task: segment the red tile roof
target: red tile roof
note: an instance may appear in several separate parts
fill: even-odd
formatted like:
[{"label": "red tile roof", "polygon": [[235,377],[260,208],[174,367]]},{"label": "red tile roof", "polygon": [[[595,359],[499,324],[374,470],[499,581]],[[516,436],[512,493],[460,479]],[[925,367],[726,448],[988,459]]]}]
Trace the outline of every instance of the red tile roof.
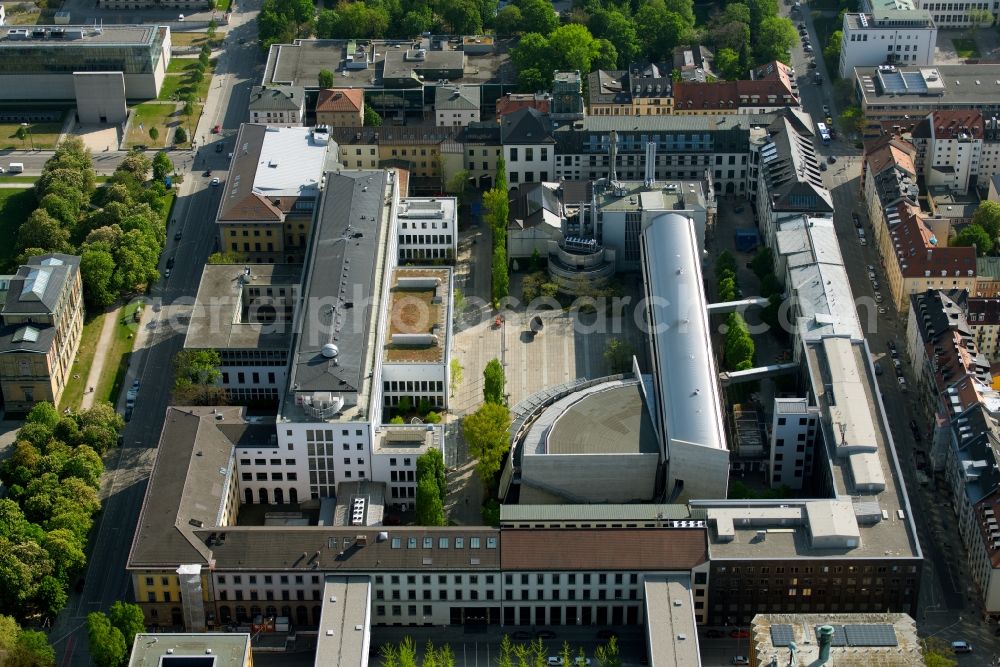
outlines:
[{"label": "red tile roof", "polygon": [[[239,200],[227,206],[223,214],[219,216],[219,221],[238,221],[281,222],[284,218],[279,198],[279,205],[277,206],[268,198],[256,192],[250,192]],[[290,198],[294,203],[294,198]]]},{"label": "red tile roof", "polygon": [[504,570],[653,570],[659,571],[688,570],[707,561],[707,537],[704,529],[672,529],[601,529],[593,530],[551,529],[505,530],[501,542],[501,565]]},{"label": "red tile roof", "polygon": [[929,115],[929,119],[936,139],[956,139],[960,133],[966,133],[977,139],[983,139],[983,116],[978,110],[938,110]]},{"label": "red tile roof", "polygon": [[496,103],[496,113],[497,117],[512,113],[523,108],[531,107],[543,113],[549,113],[550,109],[550,97],[546,94],[542,95],[534,94],[512,94],[508,94],[499,98]]},{"label": "red tile roof", "polygon": [[976,250],[971,247],[939,247],[930,241],[935,237],[924,222],[922,213],[919,208],[905,201],[900,201],[895,208],[901,222],[889,228],[903,278],[928,277],[974,277],[976,273]]},{"label": "red tile roof", "polygon": [[792,105],[796,107],[799,103],[788,83],[778,77],[757,80],[723,81],[708,83],[681,81],[673,83],[674,108],[678,110],[733,109],[746,106],[777,106]]},{"label": "red tile roof", "polygon": [[352,89],[343,88],[339,89],[320,89],[317,99],[316,112],[351,112],[356,113],[362,111],[364,104],[364,91],[360,89]]}]

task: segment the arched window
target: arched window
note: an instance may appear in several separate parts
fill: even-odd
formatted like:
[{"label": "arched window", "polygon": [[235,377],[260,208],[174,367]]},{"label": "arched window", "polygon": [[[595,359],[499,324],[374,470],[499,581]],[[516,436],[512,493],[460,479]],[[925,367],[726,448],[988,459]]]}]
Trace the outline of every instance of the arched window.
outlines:
[{"label": "arched window", "polygon": [[232,617],[231,614],[231,610],[228,605],[224,605],[219,607],[219,611],[220,621],[222,624],[226,624],[230,623]]},{"label": "arched window", "polygon": [[274,491],[274,498],[275,504],[284,504],[284,496],[282,488],[276,488]]},{"label": "arched window", "polygon": [[245,491],[245,504],[252,505],[253,503],[253,494],[252,489],[248,488]]},{"label": "arched window", "polygon": [[289,490],[289,502],[292,504],[297,504],[298,502],[297,491],[294,487]]},{"label": "arched window", "polygon": [[261,488],[258,493],[259,499],[260,504],[268,504],[268,492],[266,488]]},{"label": "arched window", "polygon": [[235,607],[236,615],[236,621],[239,623],[244,623],[248,621],[247,611],[245,606],[240,605]]}]

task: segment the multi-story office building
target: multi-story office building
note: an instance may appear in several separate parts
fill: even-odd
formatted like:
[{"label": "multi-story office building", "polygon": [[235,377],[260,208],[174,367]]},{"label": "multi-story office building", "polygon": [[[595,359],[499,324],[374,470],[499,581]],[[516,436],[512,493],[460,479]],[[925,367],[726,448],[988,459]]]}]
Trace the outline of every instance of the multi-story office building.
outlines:
[{"label": "multi-story office building", "polygon": [[990,296],[969,296],[966,303],[968,324],[975,339],[978,349],[990,360],[1000,360],[1000,299],[995,294]]},{"label": "multi-story office building", "polygon": [[331,127],[362,127],[364,119],[364,90],[352,88],[336,88],[332,89],[322,89],[318,92],[315,108],[316,124]]},{"label": "multi-story office building", "polygon": [[285,385],[295,306],[300,289],[302,266],[297,264],[274,264],[228,265],[205,265],[185,339],[185,349],[206,349],[218,352],[221,360],[219,383],[225,389],[230,403],[245,405],[276,404]]},{"label": "multi-story office building", "polygon": [[931,289],[962,289],[973,291],[976,284],[976,249],[963,247],[947,247],[939,240],[948,238],[950,224],[945,220],[931,218],[922,213],[917,203],[919,191],[916,182],[917,170],[915,164],[916,150],[913,145],[898,138],[886,137],[867,146],[863,176],[863,188],[868,217],[871,222],[875,243],[882,258],[890,294],[898,310],[904,312],[909,309],[909,296]]},{"label": "multi-story office building", "polygon": [[305,96],[304,91],[301,87],[291,86],[255,86],[251,91],[249,109],[252,123],[274,126],[292,127],[301,126],[305,123]]},{"label": "multi-story office building", "polygon": [[409,188],[411,193],[430,195],[439,194],[452,175],[461,169],[444,160],[443,147],[458,137],[463,128],[449,127],[438,127],[382,126],[378,127],[330,127],[330,140],[338,144],[341,162],[346,169],[402,168],[409,172]]},{"label": "multi-story office building", "polygon": [[928,11],[936,22],[942,29],[951,30],[970,28],[975,24],[980,26],[989,25],[997,18],[998,10],[996,2],[989,0],[974,0],[958,3],[935,0],[917,0],[919,9]]},{"label": "multi-story office building", "polygon": [[755,143],[755,157],[758,163],[756,193],[757,223],[769,246],[774,246],[774,239],[781,221],[793,218],[799,219],[803,216],[833,218],[833,203],[829,192],[824,186],[814,143],[815,136],[804,117],[792,112],[776,117]]},{"label": "multi-story office building", "polygon": [[329,141],[327,134],[303,127],[271,127],[259,124],[243,124],[236,138],[234,154],[216,218],[220,247],[223,251],[239,253],[253,263],[300,262],[305,254],[313,213],[319,196],[323,173],[337,164],[337,145]]},{"label": "multi-story office building", "polygon": [[481,90],[479,86],[469,85],[457,85],[453,86],[441,86],[436,89],[435,96],[435,124],[440,127],[447,127],[464,126],[481,120]]},{"label": "multi-story office building", "polygon": [[502,118],[500,122],[502,147],[505,160],[507,184],[512,187],[521,183],[540,181],[549,181],[555,177],[556,169],[555,155],[556,151],[555,140],[552,133],[552,121],[548,115],[544,115],[533,108],[524,108]]},{"label": "multi-story office building", "polygon": [[0,315],[0,386],[6,410],[11,413],[27,413],[37,402],[48,401],[57,406],[70,375],[82,332],[84,312],[78,257],[57,253],[31,257],[6,284],[5,298]]},{"label": "multi-story office building", "polygon": [[[449,169],[450,174],[463,169],[469,173],[469,182],[483,190],[492,187],[499,163],[499,159],[503,153],[500,139],[501,131],[499,123],[470,123],[455,140],[442,145],[442,153],[446,168],[451,158],[460,157],[461,167]],[[525,106],[514,109],[511,113],[522,108],[541,108]]]},{"label": "multi-story office building", "polygon": [[776,61],[758,69],[759,77],[745,80],[708,82],[678,81],[673,84],[673,113],[680,115],[761,114],[779,111],[787,107],[798,107],[800,103],[791,68]]},{"label": "multi-story office building", "polygon": [[[985,119],[1000,115],[1000,64],[912,66],[883,65],[876,67],[856,67],[854,71],[857,95],[866,121],[865,137],[880,136],[883,122],[906,124],[908,119],[928,114],[937,110],[978,110]],[[939,27],[944,25],[935,19]]]},{"label": "multi-story office building", "polygon": [[555,140],[555,178],[569,180],[594,180],[607,177],[611,172],[611,134],[615,133],[617,144],[614,158],[616,178],[625,181],[643,181],[646,173],[646,146],[651,142],[656,146],[653,175],[656,181],[689,181],[710,179],[714,191],[720,194],[747,194],[757,179],[756,163],[751,162],[751,137],[763,133],[763,129],[774,121],[777,114],[755,115],[732,114],[721,117],[667,116],[633,118],[626,126],[614,117],[588,117],[583,120],[557,128],[553,133]]},{"label": "multi-story office building", "polygon": [[414,262],[455,259],[457,246],[458,226],[456,200],[452,198],[414,198],[402,198],[397,209],[398,227],[398,252],[400,261]]},{"label": "multi-story office building", "polygon": [[993,172],[983,172],[984,132],[982,115],[976,110],[934,111],[914,126],[909,138],[917,151],[915,166],[924,179],[925,188],[946,188],[952,192],[964,194],[981,174],[985,178],[989,178]]},{"label": "multi-story office building", "polygon": [[842,30],[843,36],[839,67],[840,75],[844,78],[852,76],[855,67],[872,67],[887,64],[898,64],[914,66],[924,66],[933,65],[937,33],[937,28],[929,12],[922,10],[877,9],[872,13],[844,13]]},{"label": "multi-story office building", "polygon": [[672,80],[669,73],[656,64],[634,64],[627,70],[597,70],[588,74],[588,113],[592,116],[654,116],[667,115],[673,112]]},{"label": "multi-story office building", "polygon": [[820,415],[819,408],[810,405],[807,399],[799,397],[788,398],[776,397],[769,433],[769,456],[770,484],[772,488],[785,487],[796,490],[801,489],[805,480],[811,479],[814,454],[819,434],[818,422]]},{"label": "multi-story office building", "polygon": [[124,101],[153,99],[158,96],[170,60],[171,48],[170,28],[163,26],[148,25],[56,26],[37,25],[24,27],[8,26],[0,28],[0,100],[7,102],[76,101],[82,122],[98,122],[101,115],[109,117],[104,122],[120,122],[126,118],[116,115],[124,111]]}]

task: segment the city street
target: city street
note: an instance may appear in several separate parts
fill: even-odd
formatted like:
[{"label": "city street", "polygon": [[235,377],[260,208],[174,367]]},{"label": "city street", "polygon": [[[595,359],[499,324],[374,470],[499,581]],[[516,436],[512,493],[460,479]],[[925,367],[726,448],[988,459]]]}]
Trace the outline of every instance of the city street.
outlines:
[{"label": "city street", "polygon": [[[147,347],[134,353],[128,378],[141,377],[141,388],[134,415],[124,430],[124,448],[109,453],[103,491],[106,500],[102,514],[98,516],[82,595],[72,592],[69,602],[49,633],[61,667],[86,667],[90,664],[85,626],[87,612],[107,610],[116,599],[131,600],[132,591],[125,567],[170,393],[171,361],[183,346],[184,324],[173,315],[193,303],[204,263],[217,244],[214,219],[223,187],[210,187],[210,179],[201,175],[207,167],[223,181],[227,178],[228,151],[216,153],[213,141],[226,139],[232,151],[232,138],[246,117],[250,88],[259,76],[260,52],[252,45],[256,40],[255,9],[242,4],[242,12],[234,15],[224,51],[220,53],[215,77],[198,130],[199,150],[183,183],[171,216],[174,221],[168,228],[166,248],[161,259],[161,274],[169,257],[176,258],[170,279],[162,279],[152,287],[148,298],[164,307],[148,309],[142,324],[147,327]],[[122,154],[95,155],[95,165],[109,165]],[[223,135],[211,135],[210,128],[217,123],[223,125]],[[239,45],[234,35],[245,37],[247,45]],[[174,241],[174,232],[182,231],[181,241]],[[34,170],[25,158],[26,172]],[[182,163],[174,154],[175,165]],[[43,156],[36,167],[40,172]]]}]

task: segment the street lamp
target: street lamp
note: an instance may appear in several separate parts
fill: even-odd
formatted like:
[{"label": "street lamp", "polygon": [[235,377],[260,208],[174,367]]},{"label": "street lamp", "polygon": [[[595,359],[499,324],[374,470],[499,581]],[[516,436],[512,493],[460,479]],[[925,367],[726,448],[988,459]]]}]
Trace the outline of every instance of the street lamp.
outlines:
[{"label": "street lamp", "polygon": [[30,125],[26,122],[22,122],[21,127],[25,128],[28,134],[29,139],[31,146],[31,150],[34,151],[33,138]]}]

